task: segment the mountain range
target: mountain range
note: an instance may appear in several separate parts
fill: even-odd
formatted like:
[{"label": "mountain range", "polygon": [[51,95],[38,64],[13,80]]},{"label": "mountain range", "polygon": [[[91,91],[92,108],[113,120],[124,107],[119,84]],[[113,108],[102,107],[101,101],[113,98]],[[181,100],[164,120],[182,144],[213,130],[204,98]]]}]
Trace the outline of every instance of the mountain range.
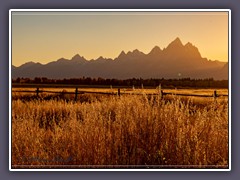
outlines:
[{"label": "mountain range", "polygon": [[32,62],[28,62],[18,67],[12,66],[12,78],[23,77],[31,78],[40,77],[44,77],[56,79],[86,77],[90,77],[115,78],[119,79],[136,78],[188,78],[186,77],[195,78],[213,78],[219,80],[228,79],[228,63],[215,60],[211,60],[202,57],[197,47],[195,47],[192,43],[188,42],[187,44],[183,45],[180,39],[178,37],[165,48],[162,49],[156,45],[147,55],[137,49],[125,53],[123,50],[115,59],[100,57],[96,59],[88,60],[78,54],[69,59],[61,58],[55,61],[44,64]]}]

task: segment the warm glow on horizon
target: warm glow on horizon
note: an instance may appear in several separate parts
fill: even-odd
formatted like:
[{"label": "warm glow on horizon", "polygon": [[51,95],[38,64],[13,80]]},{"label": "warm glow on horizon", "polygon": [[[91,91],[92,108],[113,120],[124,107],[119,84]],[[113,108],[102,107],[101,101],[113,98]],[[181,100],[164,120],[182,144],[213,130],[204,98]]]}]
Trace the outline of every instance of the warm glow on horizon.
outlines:
[{"label": "warm glow on horizon", "polygon": [[100,56],[113,59],[117,57],[122,50],[126,52],[136,49],[146,54],[149,53],[154,46],[158,46],[162,49],[167,47],[176,37],[180,38],[183,44],[190,42],[199,49],[202,56],[212,60],[228,61],[228,12],[134,12],[37,12],[12,12],[12,65],[19,66],[29,61],[38,62],[44,64],[62,58],[71,59],[74,55],[79,54],[89,60],[96,59]]}]

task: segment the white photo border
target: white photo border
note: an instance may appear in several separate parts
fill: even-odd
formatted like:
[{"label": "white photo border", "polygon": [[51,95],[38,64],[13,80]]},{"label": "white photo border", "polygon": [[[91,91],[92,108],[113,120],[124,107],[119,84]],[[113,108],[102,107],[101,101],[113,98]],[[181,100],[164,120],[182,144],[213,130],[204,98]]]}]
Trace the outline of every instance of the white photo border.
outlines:
[{"label": "white photo border", "polygon": [[[10,9],[9,12],[9,171],[231,171],[231,9]],[[12,168],[11,155],[12,147],[11,149],[12,143],[12,139],[11,135],[12,129],[11,123],[12,125],[12,80],[11,76],[12,58],[12,12],[145,12],[143,13],[150,12],[228,12],[228,122],[229,126],[228,131],[229,152],[228,169],[217,169],[209,168],[211,169],[205,168],[202,169],[198,168],[182,168],[176,169],[178,168],[170,169],[161,168],[155,169],[146,169],[148,168],[136,169],[132,168],[130,169],[122,168],[124,169],[111,168],[113,169],[107,168],[102,169],[100,168],[93,169],[95,168],[88,169],[86,168],[63,168],[65,169],[51,168],[47,169],[41,168],[25,168],[27,169],[22,168],[18,169],[16,168]],[[42,166],[47,167],[46,164]],[[60,165],[62,167],[66,165]],[[67,166],[72,166],[71,164]],[[76,167],[76,165],[72,165]]]}]

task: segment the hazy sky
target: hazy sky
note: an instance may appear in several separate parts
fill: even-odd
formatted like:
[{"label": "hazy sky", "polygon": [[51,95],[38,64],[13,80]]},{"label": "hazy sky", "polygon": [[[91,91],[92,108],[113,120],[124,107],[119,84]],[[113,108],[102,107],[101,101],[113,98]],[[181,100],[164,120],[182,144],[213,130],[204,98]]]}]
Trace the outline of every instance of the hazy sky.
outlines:
[{"label": "hazy sky", "polygon": [[123,49],[126,52],[136,49],[148,54],[152,48],[156,45],[163,49],[178,36],[184,44],[190,42],[198,48],[202,56],[212,60],[228,61],[228,12],[12,12],[12,64],[18,66],[28,61],[39,62],[43,64],[62,58],[71,59],[74,55],[79,54],[87,59],[95,59],[101,56],[108,58],[114,58],[118,56]]}]

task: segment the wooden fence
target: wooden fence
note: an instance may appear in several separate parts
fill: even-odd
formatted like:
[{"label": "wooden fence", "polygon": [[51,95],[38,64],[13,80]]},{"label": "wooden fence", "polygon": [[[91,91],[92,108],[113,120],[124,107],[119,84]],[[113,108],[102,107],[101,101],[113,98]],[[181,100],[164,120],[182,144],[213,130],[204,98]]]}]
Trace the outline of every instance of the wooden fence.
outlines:
[{"label": "wooden fence", "polygon": [[108,92],[104,92],[88,91],[84,91],[80,90],[79,92],[78,88],[75,88],[75,92],[68,92],[63,90],[61,91],[40,90],[38,86],[35,91],[25,90],[16,90],[11,92],[28,93],[36,93],[36,96],[39,96],[40,93],[53,93],[65,95],[66,94],[74,94],[75,96],[75,101],[77,100],[78,94],[90,94],[88,93],[96,94],[115,95],[120,96],[125,94],[132,95],[141,95],[145,94],[150,95],[157,95],[161,97],[161,98],[167,95],[183,96],[200,97],[211,97],[215,98],[220,97],[228,97],[228,95],[222,94],[218,94],[216,90],[214,90],[212,95],[193,94],[189,94],[177,93],[164,92],[159,86],[158,91],[158,93],[153,93],[135,92],[128,92],[122,91],[120,90],[122,89],[118,88],[117,92],[112,92],[114,91]]}]

